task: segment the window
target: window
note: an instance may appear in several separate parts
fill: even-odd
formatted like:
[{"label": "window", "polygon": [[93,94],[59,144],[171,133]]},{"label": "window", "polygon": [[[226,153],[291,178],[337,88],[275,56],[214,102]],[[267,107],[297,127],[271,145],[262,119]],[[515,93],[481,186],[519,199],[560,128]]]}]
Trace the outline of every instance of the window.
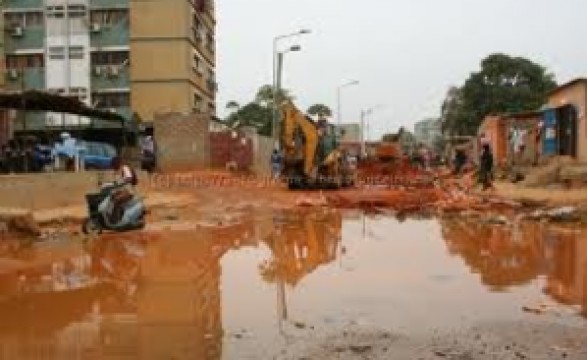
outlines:
[{"label": "window", "polygon": [[83,59],[84,57],[84,47],[82,46],[73,46],[69,48],[69,58],[72,59]]},{"label": "window", "polygon": [[74,96],[78,98],[82,101],[85,101],[87,98],[87,94],[88,92],[86,88],[80,87],[73,87],[69,89],[69,95]]},{"label": "window", "polygon": [[92,65],[96,66],[111,65],[116,65],[127,64],[128,66],[129,60],[129,51],[101,51],[99,52],[93,52],[91,56]]},{"label": "window", "polygon": [[194,93],[194,108],[195,112],[201,112],[204,104],[203,99],[198,93]]},{"label": "window", "polygon": [[214,37],[209,34],[207,36],[207,48],[212,52],[214,52],[215,45],[215,41]]},{"label": "window", "polygon": [[27,27],[42,26],[44,22],[44,20],[43,13],[39,12],[27,12],[25,15],[25,22],[24,26]]},{"label": "window", "polygon": [[64,16],[64,6],[48,6],[47,9],[47,17],[52,18],[63,18]]},{"label": "window", "polygon": [[93,94],[93,100],[98,108],[109,108],[126,107],[130,106],[130,94],[127,92],[118,92],[114,93],[97,93]]},{"label": "window", "polygon": [[39,54],[35,54],[31,55],[6,55],[6,65],[7,69],[13,69],[34,68],[44,68],[44,60],[43,55]]},{"label": "window", "polygon": [[49,59],[54,60],[63,60],[65,57],[65,48],[63,47],[49,47]]},{"label": "window", "polygon": [[86,7],[83,5],[69,5],[68,8],[69,17],[74,18],[86,17]]},{"label": "window", "polygon": [[117,10],[96,10],[91,12],[91,24],[99,24],[105,26],[113,26],[118,24],[127,23],[129,22],[129,15],[128,10]]},{"label": "window", "polygon": [[197,74],[201,76],[202,74],[202,61],[199,56],[198,54],[194,53],[193,58],[193,69]]},{"label": "window", "polygon": [[24,27],[24,14],[22,13],[7,13],[5,16],[5,23],[9,25],[12,28],[20,27]]}]

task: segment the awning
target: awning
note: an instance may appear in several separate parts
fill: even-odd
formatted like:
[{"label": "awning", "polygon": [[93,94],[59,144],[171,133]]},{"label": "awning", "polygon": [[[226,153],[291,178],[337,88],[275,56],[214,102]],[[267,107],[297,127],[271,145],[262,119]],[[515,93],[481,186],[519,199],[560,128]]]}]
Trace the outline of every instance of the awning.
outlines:
[{"label": "awning", "polygon": [[63,96],[34,90],[23,91],[25,92],[11,93],[0,93],[0,108],[30,111],[50,112],[65,113],[106,120],[111,121],[122,122],[127,121],[125,117],[116,113],[92,108],[83,103],[76,97]]}]

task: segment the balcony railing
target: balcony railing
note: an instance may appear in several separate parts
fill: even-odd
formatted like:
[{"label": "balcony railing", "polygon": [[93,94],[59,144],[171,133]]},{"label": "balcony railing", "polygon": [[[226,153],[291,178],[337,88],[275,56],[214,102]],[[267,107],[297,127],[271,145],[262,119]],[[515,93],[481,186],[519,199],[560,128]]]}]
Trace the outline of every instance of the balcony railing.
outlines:
[{"label": "balcony railing", "polygon": [[91,35],[91,46],[97,48],[111,46],[128,46],[130,39],[130,31],[128,22],[122,22],[113,26],[109,25],[92,24],[90,29]]},{"label": "balcony railing", "polygon": [[23,116],[23,112],[18,112],[15,120],[14,121],[14,128],[16,131],[25,130],[41,130],[45,128],[46,124],[46,112],[25,112]]},{"label": "balcony railing", "polygon": [[5,30],[5,50],[8,54],[19,50],[44,50],[45,29],[42,27],[12,27]]},{"label": "balcony railing", "polygon": [[93,90],[122,89],[130,88],[130,75],[128,66],[116,65],[98,65],[92,67],[91,85]]},{"label": "balcony railing", "polygon": [[45,89],[45,72],[44,68],[29,68],[31,69],[15,70],[7,70],[5,77],[6,81],[6,85],[9,90],[18,90],[41,89]]},{"label": "balcony railing", "polygon": [[44,0],[5,0],[3,6],[5,10],[28,9],[42,9],[44,6]]}]

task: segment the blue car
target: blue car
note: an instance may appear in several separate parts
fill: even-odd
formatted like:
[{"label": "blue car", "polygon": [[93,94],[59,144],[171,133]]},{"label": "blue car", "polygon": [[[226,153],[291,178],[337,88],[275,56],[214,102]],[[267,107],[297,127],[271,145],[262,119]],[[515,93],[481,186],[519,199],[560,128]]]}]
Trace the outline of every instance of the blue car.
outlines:
[{"label": "blue car", "polygon": [[84,165],[86,169],[102,170],[106,170],[111,169],[112,165],[112,160],[117,157],[117,151],[112,145],[105,143],[98,142],[94,142],[80,141],[79,144],[84,150],[83,151]]}]

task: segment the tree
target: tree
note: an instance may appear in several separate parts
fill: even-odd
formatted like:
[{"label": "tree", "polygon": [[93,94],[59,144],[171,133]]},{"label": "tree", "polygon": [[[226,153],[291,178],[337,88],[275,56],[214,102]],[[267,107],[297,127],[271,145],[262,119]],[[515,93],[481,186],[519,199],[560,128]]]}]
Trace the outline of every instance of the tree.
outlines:
[{"label": "tree", "polygon": [[[256,94],[255,98],[255,102],[260,105],[269,108],[273,107],[274,94],[273,93],[273,85],[264,85],[259,88]],[[277,95],[279,99],[293,100],[295,98],[291,94],[289,90],[285,89],[281,89]]]},{"label": "tree", "polygon": [[[230,127],[235,128],[242,126],[250,126],[256,128],[259,134],[265,136],[270,136],[272,132],[273,116],[273,94],[271,85],[263,85],[257,92],[253,101],[241,107],[235,107],[234,104],[238,105],[238,103],[232,101],[227,104],[228,109],[230,104],[236,110],[227,117],[225,121]],[[289,91],[285,89],[281,91],[281,97],[289,99],[294,99]]]},{"label": "tree", "polygon": [[272,114],[272,109],[260,105],[255,102],[251,102],[230,115],[229,116],[226,121],[230,127],[236,128],[242,126],[248,126],[255,127],[258,133],[262,135],[268,136],[271,134]]},{"label": "tree", "polygon": [[332,115],[332,111],[327,105],[321,104],[316,104],[311,106],[310,106],[307,111],[308,114],[312,116],[318,116],[319,118],[326,117],[331,117]]},{"label": "tree", "polygon": [[512,57],[502,54],[493,54],[484,59],[481,63],[481,70],[472,74],[462,87],[450,89],[442,108],[444,129],[451,134],[462,135],[470,135],[474,134],[484,117],[490,114],[506,113],[533,110],[541,107],[546,101],[548,92],[557,87],[553,75],[547,72],[545,68],[527,59],[519,57]]}]

